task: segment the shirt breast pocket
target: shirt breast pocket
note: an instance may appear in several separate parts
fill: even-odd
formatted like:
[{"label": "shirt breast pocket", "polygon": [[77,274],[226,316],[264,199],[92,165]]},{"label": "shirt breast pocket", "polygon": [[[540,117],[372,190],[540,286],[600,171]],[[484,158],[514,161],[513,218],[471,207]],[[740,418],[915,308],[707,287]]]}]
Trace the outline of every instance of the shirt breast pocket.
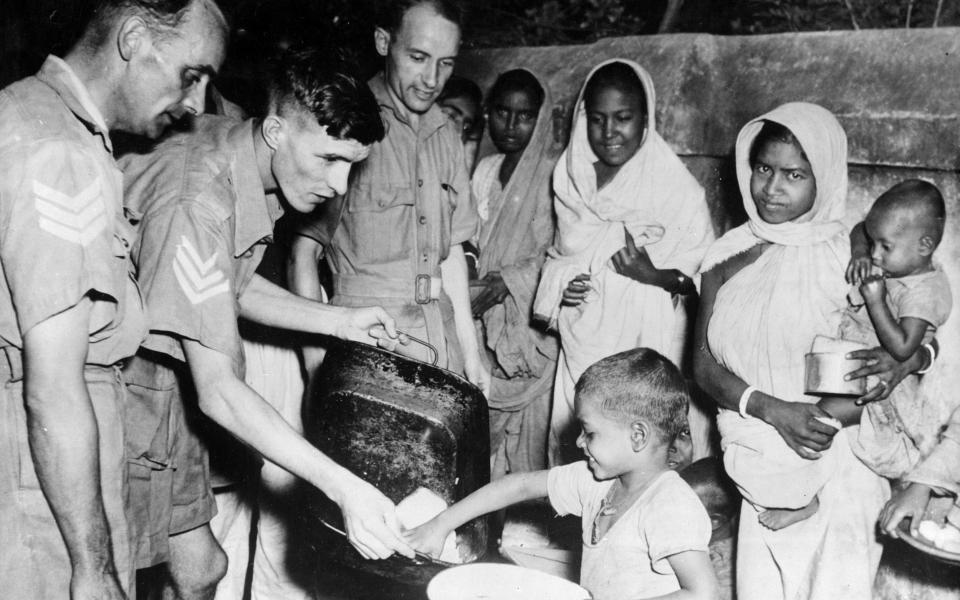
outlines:
[{"label": "shirt breast pocket", "polygon": [[412,188],[408,185],[384,184],[358,184],[355,188],[351,189],[349,194],[348,211],[352,213],[372,213],[384,212],[397,207],[410,206],[415,205],[415,196]]}]

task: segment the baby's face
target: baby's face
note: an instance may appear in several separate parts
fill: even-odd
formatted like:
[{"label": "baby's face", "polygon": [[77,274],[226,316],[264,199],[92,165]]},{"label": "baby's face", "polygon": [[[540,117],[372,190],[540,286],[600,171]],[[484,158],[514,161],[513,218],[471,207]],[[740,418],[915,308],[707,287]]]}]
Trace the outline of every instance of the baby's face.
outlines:
[{"label": "baby's face", "polygon": [[873,264],[890,277],[902,277],[919,272],[929,264],[929,254],[921,251],[920,239],[923,234],[922,228],[915,223],[907,210],[871,210],[865,222],[865,229],[871,243],[871,256]]}]

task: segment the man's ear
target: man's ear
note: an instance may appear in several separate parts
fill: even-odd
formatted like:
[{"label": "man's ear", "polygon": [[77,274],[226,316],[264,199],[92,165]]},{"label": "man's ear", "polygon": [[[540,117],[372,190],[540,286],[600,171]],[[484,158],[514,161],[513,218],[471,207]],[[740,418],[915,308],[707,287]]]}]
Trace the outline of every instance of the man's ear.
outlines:
[{"label": "man's ear", "polygon": [[282,138],[286,133],[285,128],[286,122],[284,118],[274,114],[269,114],[261,124],[261,134],[266,144],[270,149],[275,151],[278,147]]},{"label": "man's ear", "polygon": [[922,256],[927,256],[932,255],[936,248],[936,245],[932,236],[925,235],[920,238],[919,243],[919,251]]},{"label": "man's ear", "polygon": [[648,445],[650,438],[651,430],[646,422],[638,420],[633,422],[630,424],[631,436],[631,445],[634,452],[639,452]]},{"label": "man's ear", "polygon": [[123,21],[120,26],[117,33],[117,39],[118,51],[121,57],[125,62],[129,62],[136,53],[147,46],[149,42],[150,31],[141,17],[137,16],[131,16]]},{"label": "man's ear", "polygon": [[380,56],[386,57],[389,51],[389,47],[392,39],[390,32],[381,27],[376,27],[374,32],[375,44],[376,50]]}]

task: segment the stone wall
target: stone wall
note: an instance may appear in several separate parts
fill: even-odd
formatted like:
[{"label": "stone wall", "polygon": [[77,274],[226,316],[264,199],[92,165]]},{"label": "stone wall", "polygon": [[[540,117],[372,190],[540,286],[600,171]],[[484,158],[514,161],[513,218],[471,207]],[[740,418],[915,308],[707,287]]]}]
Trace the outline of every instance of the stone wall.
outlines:
[{"label": "stone wall", "polygon": [[[609,39],[585,46],[514,48],[465,52],[458,61],[458,72],[475,80],[486,90],[499,72],[521,66],[538,74],[568,117],[586,72],[603,59],[623,56],[637,61],[650,71],[657,87],[657,129],[705,186],[718,234],[744,219],[733,171],[731,156],[736,134],[743,123],[781,103],[796,100],[817,102],[835,113],[847,131],[850,144],[850,190],[847,220],[851,226],[862,218],[873,199],[896,181],[910,177],[926,178],[939,185],[948,202],[948,231],[936,255],[953,282],[956,305],[960,303],[960,194],[960,28],[829,32],[736,37],[684,34]],[[938,336],[944,352],[930,383],[945,390],[960,389],[960,305]],[[481,152],[491,146],[486,139]]]}]

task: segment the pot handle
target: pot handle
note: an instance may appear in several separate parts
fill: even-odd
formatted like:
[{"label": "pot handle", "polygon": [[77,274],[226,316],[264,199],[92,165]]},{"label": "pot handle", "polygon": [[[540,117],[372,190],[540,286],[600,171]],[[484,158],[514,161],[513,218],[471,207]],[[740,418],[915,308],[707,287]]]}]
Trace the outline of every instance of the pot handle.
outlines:
[{"label": "pot handle", "polygon": [[432,360],[431,362],[432,366],[436,366],[439,359],[439,353],[435,346],[434,346],[428,342],[413,336],[405,332],[398,330],[397,333],[407,337],[410,341],[418,343],[426,347],[432,355]]}]

